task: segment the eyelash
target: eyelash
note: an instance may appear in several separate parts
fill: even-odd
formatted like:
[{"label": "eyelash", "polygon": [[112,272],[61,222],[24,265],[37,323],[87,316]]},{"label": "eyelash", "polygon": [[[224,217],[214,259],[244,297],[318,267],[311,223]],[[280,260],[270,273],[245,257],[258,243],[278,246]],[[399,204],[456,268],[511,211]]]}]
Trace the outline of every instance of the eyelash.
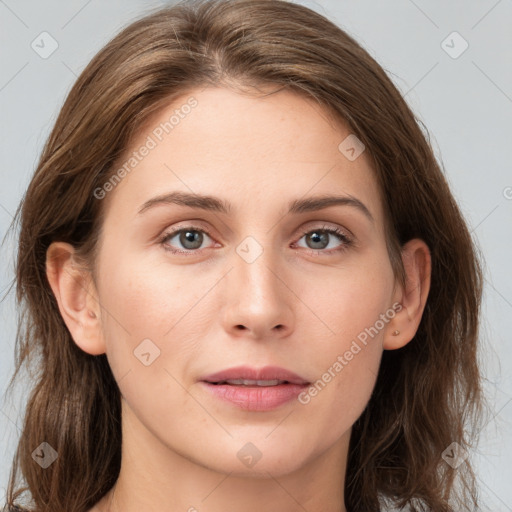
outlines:
[{"label": "eyelash", "polygon": [[[325,250],[306,249],[311,254],[318,255],[333,254],[343,252],[353,245],[353,240],[348,237],[340,228],[332,228],[325,226],[321,228],[313,228],[303,232],[298,240],[299,240],[306,235],[316,231],[319,231],[335,235],[343,242],[341,246],[335,249]],[[163,248],[165,250],[173,254],[179,254],[187,256],[197,254],[198,250],[189,250],[185,251],[177,249],[172,249],[164,242],[175,235],[184,231],[198,231],[206,234],[213,239],[208,230],[197,226],[190,225],[163,234],[159,239],[158,242]]]}]

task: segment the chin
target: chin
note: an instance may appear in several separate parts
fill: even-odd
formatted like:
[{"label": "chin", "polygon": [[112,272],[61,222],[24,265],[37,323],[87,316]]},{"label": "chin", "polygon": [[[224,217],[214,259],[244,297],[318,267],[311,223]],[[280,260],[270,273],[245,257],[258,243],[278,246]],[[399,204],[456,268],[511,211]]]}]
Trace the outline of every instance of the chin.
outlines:
[{"label": "chin", "polygon": [[[287,475],[300,469],[306,462],[306,455],[304,449],[299,443],[296,447],[279,439],[278,447],[269,442],[263,443],[264,436],[260,436],[263,442],[259,443],[254,437],[252,441],[233,441],[234,447],[227,447],[220,453],[212,453],[209,461],[204,461],[204,453],[202,453],[203,460],[198,462],[202,465],[221,473],[230,474],[234,477],[263,479],[269,478],[269,474],[275,477]],[[267,430],[264,435],[269,435]]]}]

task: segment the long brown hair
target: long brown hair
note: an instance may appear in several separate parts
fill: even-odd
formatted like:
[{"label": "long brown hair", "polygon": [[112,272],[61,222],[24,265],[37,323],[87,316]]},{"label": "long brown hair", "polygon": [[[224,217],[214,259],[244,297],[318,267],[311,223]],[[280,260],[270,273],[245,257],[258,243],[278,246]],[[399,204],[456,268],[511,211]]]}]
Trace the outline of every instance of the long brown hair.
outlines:
[{"label": "long brown hair", "polygon": [[[444,461],[443,452],[450,447],[470,451],[476,441],[475,430],[482,413],[483,396],[477,356],[482,274],[478,253],[421,125],[383,69],[353,38],[324,17],[303,6],[281,0],[199,0],[157,10],[127,26],[96,55],[77,79],[63,106],[15,218],[21,230],[16,265],[17,303],[20,311],[16,349],[16,367],[10,387],[24,363],[29,365],[34,356],[36,372],[10,476],[7,499],[10,506],[28,490],[33,512],[85,512],[111,489],[119,474],[121,447],[120,393],[105,355],[89,355],[77,347],[64,323],[45,274],[46,249],[56,240],[72,243],[93,269],[104,204],[93,195],[116,172],[116,163],[146,119],[186,91],[212,85],[238,89],[267,85],[295,91],[315,100],[362,141],[372,163],[384,202],[389,256],[396,274],[403,281],[400,248],[408,240],[421,237],[429,246],[432,258],[431,290],[416,337],[400,350],[385,351],[373,395],[352,430],[345,484],[345,504],[350,512],[379,511],[383,505],[409,506],[411,511],[459,511],[477,508],[477,482],[469,459],[456,468]],[[30,455],[44,441],[57,451],[58,459],[44,470]],[[19,469],[24,479],[22,488],[16,483]]]}]

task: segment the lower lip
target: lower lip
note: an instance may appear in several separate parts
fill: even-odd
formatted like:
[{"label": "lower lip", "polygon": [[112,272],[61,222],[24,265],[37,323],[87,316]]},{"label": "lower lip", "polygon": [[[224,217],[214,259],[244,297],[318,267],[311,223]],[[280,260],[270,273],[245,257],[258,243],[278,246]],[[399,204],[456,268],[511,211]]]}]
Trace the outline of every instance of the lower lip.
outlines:
[{"label": "lower lip", "polygon": [[229,402],[242,409],[250,411],[266,411],[274,409],[296,398],[309,385],[284,384],[273,386],[241,386],[225,384],[213,384],[203,381],[202,382],[206,389],[216,397]]}]

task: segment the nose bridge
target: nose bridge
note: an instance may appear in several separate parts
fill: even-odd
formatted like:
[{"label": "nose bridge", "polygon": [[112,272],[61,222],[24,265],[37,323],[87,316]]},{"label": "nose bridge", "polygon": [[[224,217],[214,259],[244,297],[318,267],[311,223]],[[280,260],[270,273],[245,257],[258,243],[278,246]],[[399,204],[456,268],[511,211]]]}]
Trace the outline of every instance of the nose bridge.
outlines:
[{"label": "nose bridge", "polygon": [[279,252],[274,249],[272,241],[272,235],[268,233],[257,237],[249,235],[245,237],[238,245],[235,249],[236,250],[234,279],[240,280],[240,284],[247,294],[254,295],[253,299],[259,295],[264,296],[268,300],[273,300],[276,294],[281,294],[280,291],[282,284],[276,276],[277,269],[281,267],[281,260]]},{"label": "nose bridge", "polygon": [[258,236],[246,236],[235,248],[233,268],[228,277],[229,299],[228,304],[228,328],[239,328],[243,326],[258,335],[264,336],[276,328],[282,331],[288,331],[292,326],[293,317],[290,299],[293,295],[288,291],[284,282],[283,261],[282,255],[272,247],[272,235],[268,233]]}]

